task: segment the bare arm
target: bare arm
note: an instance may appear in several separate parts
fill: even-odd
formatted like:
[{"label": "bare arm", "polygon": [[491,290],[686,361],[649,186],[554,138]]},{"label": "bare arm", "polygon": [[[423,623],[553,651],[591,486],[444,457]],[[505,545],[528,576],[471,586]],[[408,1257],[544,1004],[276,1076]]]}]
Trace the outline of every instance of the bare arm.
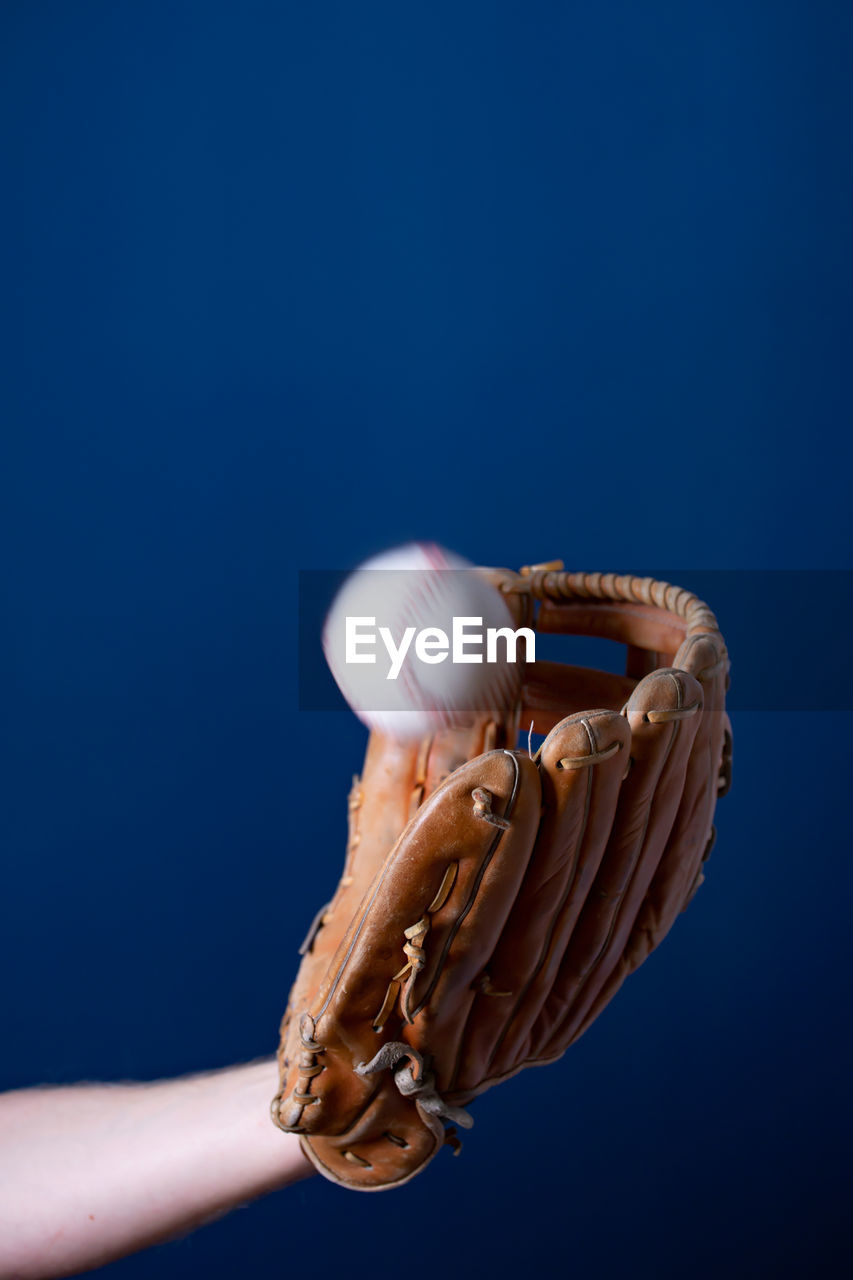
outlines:
[{"label": "bare arm", "polygon": [[313,1173],[294,1136],[277,1131],[269,1117],[269,1103],[277,1088],[276,1064],[272,1058],[214,1072],[148,1084],[89,1084],[19,1090],[0,1095],[0,1280],[64,1276],[105,1263],[178,1234],[185,1233],[243,1203]]}]

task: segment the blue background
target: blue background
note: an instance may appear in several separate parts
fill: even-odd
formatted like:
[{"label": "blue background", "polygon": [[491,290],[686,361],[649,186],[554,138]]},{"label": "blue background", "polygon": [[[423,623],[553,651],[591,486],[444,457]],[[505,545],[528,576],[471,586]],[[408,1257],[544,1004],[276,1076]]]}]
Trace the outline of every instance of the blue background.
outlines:
[{"label": "blue background", "polygon": [[[479,562],[513,565],[560,555],[575,568],[701,570],[850,569],[851,68],[853,9],[842,2],[264,4],[5,1],[0,12],[3,670],[2,1084],[172,1076],[271,1053],[304,927],[339,875],[347,788],[366,736],[349,714],[297,712],[297,570],[342,567],[410,537],[435,539]],[[748,710],[736,711],[736,788],[721,806],[708,883],[672,935],[562,1064],[520,1077],[481,1099],[460,1160],[444,1155],[410,1186],[385,1196],[353,1196],[314,1178],[177,1242],[108,1267],[117,1278],[384,1272],[396,1266],[453,1276],[557,1269],[601,1278],[837,1275],[849,1200],[849,716],[834,710]],[[820,660],[829,612],[757,589],[739,592],[731,621],[751,655],[784,652],[787,625],[799,628],[797,674],[849,699],[846,670]]]}]

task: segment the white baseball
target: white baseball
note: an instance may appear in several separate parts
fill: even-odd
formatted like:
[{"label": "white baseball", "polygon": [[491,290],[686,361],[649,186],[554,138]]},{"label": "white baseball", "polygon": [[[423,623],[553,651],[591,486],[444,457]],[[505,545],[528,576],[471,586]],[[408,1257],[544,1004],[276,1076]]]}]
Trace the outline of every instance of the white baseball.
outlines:
[{"label": "white baseball", "polygon": [[[443,660],[437,656],[441,651],[440,633],[452,637],[455,618],[481,618],[482,628],[468,623],[470,633],[515,626],[503,595],[466,560],[432,543],[411,543],[376,556],[363,563],[344,582],[330,608],[323,629],[323,649],[331,671],[350,707],[368,727],[402,740],[428,736],[441,728],[464,723],[475,712],[505,710],[515,697],[520,680],[520,665],[506,660],[506,646],[498,645],[499,661],[486,662],[486,648],[473,641],[459,652],[481,653],[483,661],[453,661],[452,645]],[[347,626],[361,628],[358,649],[347,650]],[[389,680],[388,671],[394,669],[393,646],[397,646],[398,676]],[[408,631],[410,639],[405,658],[400,658]],[[348,661],[356,651],[361,655],[358,661]]]}]

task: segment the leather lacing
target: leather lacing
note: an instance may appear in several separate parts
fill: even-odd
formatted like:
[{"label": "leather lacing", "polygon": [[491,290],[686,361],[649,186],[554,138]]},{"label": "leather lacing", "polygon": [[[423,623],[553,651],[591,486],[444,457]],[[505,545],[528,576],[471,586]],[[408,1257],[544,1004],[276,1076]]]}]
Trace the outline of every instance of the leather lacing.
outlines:
[{"label": "leather lacing", "polygon": [[283,1124],[281,1117],[281,1110],[285,1100],[280,1094],[273,1099],[271,1106],[272,1119],[277,1126],[286,1132],[304,1133],[304,1128],[300,1123],[304,1108],[317,1103],[321,1099],[310,1092],[311,1081],[325,1069],[325,1065],[317,1062],[317,1055],[325,1052],[325,1047],[314,1038],[315,1023],[310,1014],[304,1013],[299,1022],[299,1037],[304,1050],[300,1053],[298,1064],[299,1074],[292,1093],[287,1101],[299,1108],[292,1124]]},{"label": "leather lacing", "polygon": [[406,1139],[389,1131],[385,1131],[383,1136],[389,1141],[402,1148],[406,1148],[410,1145]]},{"label": "leather lacing", "polygon": [[483,971],[471,984],[471,988],[480,994],[488,996],[501,997],[507,997],[513,995],[512,991],[498,989],[492,985],[491,978],[487,971]]},{"label": "leather lacing", "polygon": [[438,890],[424,913],[417,922],[404,930],[403,951],[408,961],[390,981],[382,1004],[373,1022],[373,1031],[380,1032],[393,1009],[399,996],[402,1016],[405,1022],[412,1023],[411,1000],[415,979],[426,963],[426,953],[422,944],[430,928],[430,916],[439,911],[450,895],[458,873],[458,862],[452,862],[447,867]]},{"label": "leather lacing", "polygon": [[342,1153],[344,1159],[345,1159],[351,1163],[363,1168],[372,1168],[371,1163],[365,1159],[359,1156],[354,1152],[350,1150],[344,1150]]},{"label": "leather lacing", "polygon": [[510,821],[492,812],[492,795],[485,788],[477,787],[472,791],[471,795],[474,802],[474,812],[476,816],[481,818],[491,825],[503,830],[509,829],[511,825]]},{"label": "leather lacing", "polygon": [[463,1108],[448,1103],[440,1097],[435,1087],[435,1077],[428,1064],[428,1060],[411,1046],[405,1043],[392,1041],[385,1044],[370,1061],[356,1065],[354,1070],[361,1077],[388,1069],[392,1070],[394,1081],[401,1095],[414,1100],[420,1110],[438,1119],[469,1129],[474,1125],[473,1117]]},{"label": "leather lacing", "polygon": [[680,720],[692,717],[700,709],[700,702],[697,700],[686,707],[660,710],[650,710],[646,712],[643,718],[646,722],[656,724]]},{"label": "leather lacing", "polygon": [[556,602],[583,599],[603,599],[650,605],[678,616],[686,622],[688,635],[708,631],[719,631],[716,617],[707,605],[694,594],[683,588],[647,577],[609,573],[565,572],[560,560],[546,564],[526,567],[512,581],[498,584],[505,593],[527,595],[535,599]]},{"label": "leather lacing", "polygon": [[598,764],[610,758],[623,748],[623,743],[615,742],[608,747],[581,757],[570,757],[562,758],[557,761],[556,767],[561,770],[570,770],[583,768]]}]

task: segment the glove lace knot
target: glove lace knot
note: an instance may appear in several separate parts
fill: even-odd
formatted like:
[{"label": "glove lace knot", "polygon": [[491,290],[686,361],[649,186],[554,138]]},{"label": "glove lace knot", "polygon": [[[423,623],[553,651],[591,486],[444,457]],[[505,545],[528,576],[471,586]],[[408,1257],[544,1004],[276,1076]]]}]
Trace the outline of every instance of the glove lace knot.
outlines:
[{"label": "glove lace knot", "polygon": [[407,1023],[412,1023],[411,1003],[415,981],[426,962],[426,951],[422,945],[430,928],[430,917],[444,905],[454,885],[458,869],[458,862],[451,862],[447,868],[438,890],[424,913],[418,921],[404,930],[403,951],[408,961],[393,977],[389,983],[384,1000],[373,1022],[374,1031],[381,1032],[400,994],[400,1006],[403,1019]]},{"label": "glove lace knot", "polygon": [[392,1041],[385,1044],[370,1061],[359,1064],[355,1068],[357,1075],[364,1076],[391,1068],[396,1086],[403,1097],[412,1098],[425,1121],[429,1124],[429,1117],[468,1129],[472,1127],[474,1122],[469,1112],[463,1108],[447,1103],[436,1090],[434,1074],[429,1068],[425,1059],[419,1052],[406,1043]]}]

